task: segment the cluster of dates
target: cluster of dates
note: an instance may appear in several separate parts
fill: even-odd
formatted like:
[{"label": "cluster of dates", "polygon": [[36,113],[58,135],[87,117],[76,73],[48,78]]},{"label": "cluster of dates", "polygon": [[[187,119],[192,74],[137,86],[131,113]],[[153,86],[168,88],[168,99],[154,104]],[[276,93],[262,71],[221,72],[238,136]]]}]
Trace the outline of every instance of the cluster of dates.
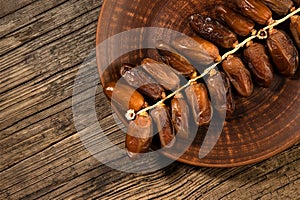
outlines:
[{"label": "cluster of dates", "polygon": [[[211,71],[205,83],[193,81],[183,92],[178,92],[167,104],[161,103],[148,113],[144,112],[137,115],[134,120],[128,124],[126,138],[126,147],[130,157],[147,151],[152,141],[154,124],[158,130],[161,146],[168,148],[173,146],[175,142],[175,135],[182,137],[189,137],[189,115],[193,116],[194,122],[199,126],[205,126],[210,123],[214,107],[216,111],[225,112],[229,115],[233,113],[235,107],[232,95],[231,84],[240,96],[246,97],[251,96],[253,89],[253,81],[263,87],[269,87],[273,79],[274,66],[279,73],[286,77],[293,77],[299,65],[297,48],[300,48],[300,16],[296,15],[291,17],[289,23],[294,42],[284,30],[270,29],[266,38],[266,46],[258,42],[249,41],[242,53],[243,59],[236,55],[230,55],[223,60],[219,53],[219,48],[226,49],[235,48],[238,43],[238,37],[250,36],[256,26],[273,24],[272,14],[279,16],[284,16],[295,7],[300,5],[300,0],[231,0],[236,4],[234,8],[218,5],[210,12],[212,16],[197,14],[189,16],[191,28],[197,33],[198,37],[177,37],[169,44],[163,41],[157,41],[157,50],[163,62],[159,62],[146,57],[139,66],[124,64],[119,72],[128,84],[109,83],[105,86],[104,93],[120,107],[130,109],[137,112],[149,105],[144,97],[151,101],[157,101],[165,98],[167,94],[179,88],[180,84],[179,75],[191,79],[197,77],[197,72],[203,70],[195,67],[207,67],[216,62],[222,61],[220,72],[215,70]],[[212,107],[210,99],[217,101]],[[222,98],[225,94],[225,105]],[[206,89],[210,90],[210,97]],[[247,63],[248,68],[243,63]]]}]

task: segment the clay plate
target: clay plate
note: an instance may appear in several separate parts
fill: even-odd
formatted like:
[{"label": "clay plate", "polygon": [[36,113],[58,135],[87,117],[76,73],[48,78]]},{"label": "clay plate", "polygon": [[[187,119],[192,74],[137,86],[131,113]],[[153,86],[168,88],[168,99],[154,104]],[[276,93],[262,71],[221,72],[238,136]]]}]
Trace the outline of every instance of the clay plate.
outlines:
[{"label": "clay plate", "polygon": [[[300,78],[288,79],[276,75],[271,87],[267,89],[256,87],[254,92],[250,98],[236,98],[236,110],[233,116],[229,118],[217,143],[212,150],[206,157],[199,159],[198,156],[199,148],[204,136],[197,136],[192,144],[182,156],[177,160],[184,163],[200,166],[213,167],[230,167],[248,164],[260,161],[268,158],[288,148],[300,140],[300,100],[299,96],[300,92]],[[132,29],[142,27],[160,27],[172,29],[188,35],[194,34],[187,25],[186,17],[198,11],[202,11],[209,6],[222,3],[222,1],[216,0],[214,1],[202,0],[200,4],[200,0],[154,0],[150,1],[132,0],[106,0],[103,5],[97,28],[97,44],[114,35]],[[97,51],[98,68],[101,75],[102,86],[111,81],[116,81],[120,78],[119,73],[119,64],[123,62],[139,63],[143,57],[147,56],[147,51],[142,50],[135,51],[121,57],[107,69],[103,71],[101,64],[98,59],[103,59],[101,52]],[[115,110],[121,119],[125,122],[122,111]],[[126,46],[126,40],[120,42],[119,47],[121,48]],[[171,158],[175,155],[165,153],[166,156]],[[139,45],[140,40],[137,37],[135,45]],[[110,54],[110,48],[108,48],[106,53]]]}]

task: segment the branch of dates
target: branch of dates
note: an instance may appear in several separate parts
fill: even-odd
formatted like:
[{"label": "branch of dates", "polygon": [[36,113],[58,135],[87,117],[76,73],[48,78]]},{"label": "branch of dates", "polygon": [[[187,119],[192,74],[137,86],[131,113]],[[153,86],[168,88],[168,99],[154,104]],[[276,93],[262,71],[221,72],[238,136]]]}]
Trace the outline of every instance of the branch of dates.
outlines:
[{"label": "branch of dates", "polygon": [[262,29],[258,31],[255,30],[251,33],[253,34],[242,42],[235,46],[235,48],[230,51],[229,51],[223,55],[221,60],[215,63],[206,69],[205,69],[203,73],[196,77],[191,79],[184,85],[180,87],[172,93],[167,96],[151,106],[149,106],[135,113],[134,110],[128,110],[125,116],[128,120],[133,120],[135,117],[135,115],[142,115],[146,113],[148,111],[155,108],[161,104],[163,104],[166,100],[171,98],[181,91],[189,86],[194,82],[202,78],[208,74],[219,64],[228,57],[228,56],[233,54],[243,47],[249,42],[256,38],[262,39],[266,39],[268,34],[267,35],[267,30],[271,30],[272,29],[276,26],[284,22],[299,12],[300,12],[300,8],[298,8],[293,11],[284,17],[278,20],[275,20],[270,24]]}]

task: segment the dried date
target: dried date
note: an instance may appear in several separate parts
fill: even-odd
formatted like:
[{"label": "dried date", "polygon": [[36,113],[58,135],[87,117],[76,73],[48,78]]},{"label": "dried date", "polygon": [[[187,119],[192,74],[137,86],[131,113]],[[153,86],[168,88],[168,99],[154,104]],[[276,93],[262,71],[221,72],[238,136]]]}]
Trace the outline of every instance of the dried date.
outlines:
[{"label": "dried date", "polygon": [[120,83],[117,84],[112,82],[105,85],[104,89],[104,93],[108,96],[107,97],[117,104],[120,108],[124,110],[133,109],[134,111],[138,111],[145,106],[145,101],[143,96],[137,91],[131,87],[124,84]]},{"label": "dried date", "polygon": [[173,124],[177,134],[177,136],[180,136],[184,138],[187,138],[189,134],[189,109],[187,103],[183,97],[184,96],[180,93],[177,93],[174,97],[171,102],[171,116]]},{"label": "dried date", "polygon": [[226,74],[222,72],[220,72],[224,83],[226,94],[226,102],[227,116],[231,116],[234,112],[235,108],[235,103],[233,97],[232,90],[231,88],[230,81]]},{"label": "dried date", "polygon": [[164,63],[155,61],[155,60],[149,58],[145,58],[142,62],[142,66],[150,75],[156,79],[156,81],[166,89],[169,90],[175,89],[179,86],[180,82],[180,80],[179,78],[169,66]]},{"label": "dried date", "polygon": [[275,29],[273,29],[269,31],[269,36],[267,40],[267,44],[269,52],[274,63],[274,64],[279,72],[283,75],[287,77],[290,77],[294,75],[298,67],[299,63],[298,52],[296,48],[293,44],[291,39],[289,37],[284,31]]},{"label": "dried date", "polygon": [[185,89],[185,91],[189,105],[190,104],[192,113],[195,121],[198,126],[208,125],[210,122],[213,114],[213,110],[208,96],[207,90],[204,84],[202,83],[197,83],[195,82]]},{"label": "dried date", "polygon": [[218,48],[215,45],[208,41],[199,37],[186,37],[182,36],[184,37],[179,37],[175,38],[172,42],[172,46],[180,53],[187,57],[189,59],[194,63],[198,65],[209,65],[221,59]]},{"label": "dried date", "polygon": [[223,5],[220,5],[215,8],[215,12],[218,17],[219,18],[225,23],[237,34],[241,36],[246,36],[250,34],[253,29],[255,25],[253,21],[235,12],[231,9]]},{"label": "dried date", "polygon": [[273,11],[274,11],[277,15],[282,16],[286,15],[293,6],[293,2],[290,0],[260,0],[264,3]]},{"label": "dried date", "polygon": [[295,15],[291,17],[290,30],[295,41],[298,48],[299,50],[300,46],[300,17],[299,15]]},{"label": "dried date", "polygon": [[300,0],[292,0],[296,6],[300,6]]},{"label": "dried date", "polygon": [[144,71],[142,67],[135,67],[132,65],[128,64],[124,64],[121,68],[120,72],[122,76],[126,81],[129,85],[135,88],[139,88],[137,90],[146,96],[154,100],[156,100],[164,97],[165,96],[164,91],[164,89],[151,77]]},{"label": "dried date", "polygon": [[131,121],[128,126],[125,141],[125,145],[129,157],[136,157],[139,153],[143,153],[147,152],[152,141],[153,132],[152,123],[152,119],[147,115],[137,115],[134,121]]},{"label": "dried date", "polygon": [[194,14],[190,16],[190,25],[195,32],[205,39],[209,40],[211,42],[224,48],[231,48],[235,46],[238,42],[236,34],[221,24],[217,21],[208,16],[204,16],[199,14]]},{"label": "dried date", "polygon": [[169,113],[165,104],[160,104],[150,112],[150,114],[156,124],[160,140],[161,146],[167,148],[169,148],[173,146],[175,142],[175,131],[170,118]]},{"label": "dried date", "polygon": [[174,49],[169,45],[163,41],[162,40],[158,40],[156,44],[156,48],[158,51],[163,61],[174,69],[176,73],[187,77],[191,77],[196,71],[196,70],[192,64],[184,57],[176,52],[176,50]]},{"label": "dried date", "polygon": [[268,56],[265,48],[262,44],[256,43],[251,42],[248,47],[244,50],[244,57],[247,62],[250,69],[252,73],[253,77],[257,84],[264,87],[269,87],[273,79],[273,69]]},{"label": "dried date", "polygon": [[249,17],[254,21],[260,24],[267,24],[271,22],[272,20],[272,13],[270,9],[264,4],[259,0],[234,0],[234,2],[237,7],[240,11],[241,13]]},{"label": "dried date", "polygon": [[253,85],[251,75],[250,73],[243,63],[241,59],[235,56],[231,55],[230,54],[227,59],[222,62],[222,65],[223,69],[227,75],[229,77],[230,81],[238,93],[242,96],[247,97],[251,95],[253,91]]},{"label": "dried date", "polygon": [[230,82],[228,78],[223,72],[218,72],[220,71],[212,70],[206,82],[208,88],[210,93],[211,101],[216,110],[220,112],[221,113],[225,112],[229,116],[234,112],[235,106],[232,95],[230,84]]}]

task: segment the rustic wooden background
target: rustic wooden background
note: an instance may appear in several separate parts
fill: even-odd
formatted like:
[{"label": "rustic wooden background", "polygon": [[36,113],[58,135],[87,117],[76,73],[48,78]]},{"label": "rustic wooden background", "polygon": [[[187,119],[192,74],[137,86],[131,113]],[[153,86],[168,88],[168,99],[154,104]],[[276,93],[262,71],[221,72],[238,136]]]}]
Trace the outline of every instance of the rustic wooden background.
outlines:
[{"label": "rustic wooden background", "polygon": [[[86,57],[90,54],[95,45],[95,40],[97,21],[103,1],[99,0],[51,0],[47,1],[37,0],[0,0],[0,155],[0,199],[127,199],[246,199],[300,199],[300,142],[282,153],[265,161],[247,166],[224,169],[195,167],[176,162],[161,170],[146,174],[129,174],[111,169],[97,161],[82,144],[73,121],[72,104],[73,87],[75,76]],[[112,121],[111,111],[99,85],[96,95],[96,105],[100,123],[105,124],[107,134],[117,143],[122,145],[123,141],[118,128]]]}]

